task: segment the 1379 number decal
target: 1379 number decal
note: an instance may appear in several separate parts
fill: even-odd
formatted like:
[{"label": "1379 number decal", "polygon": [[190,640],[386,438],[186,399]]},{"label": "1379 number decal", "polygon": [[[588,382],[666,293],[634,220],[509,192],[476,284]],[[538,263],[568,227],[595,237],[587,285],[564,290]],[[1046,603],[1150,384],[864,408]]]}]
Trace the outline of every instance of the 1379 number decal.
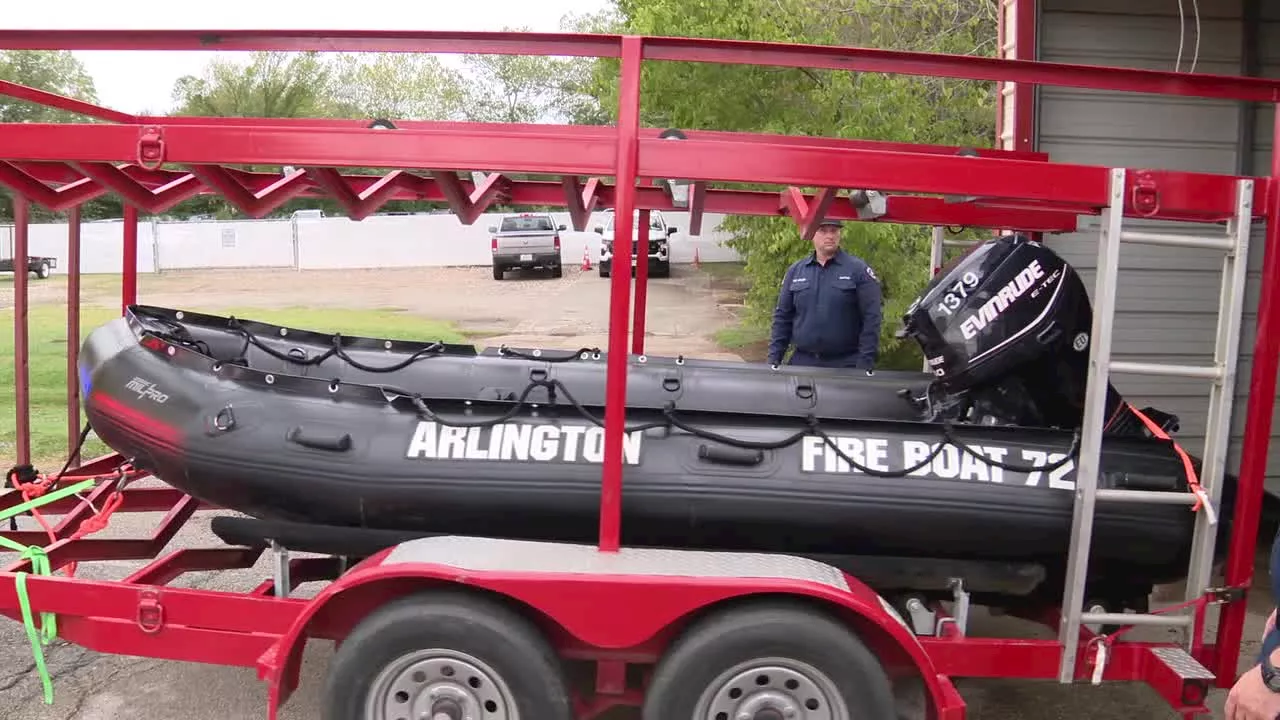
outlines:
[{"label": "1379 number decal", "polygon": [[959,308],[963,299],[967,298],[970,291],[980,282],[977,273],[970,271],[963,274],[959,281],[954,283],[936,306],[937,310],[949,316],[953,315],[955,310]]}]

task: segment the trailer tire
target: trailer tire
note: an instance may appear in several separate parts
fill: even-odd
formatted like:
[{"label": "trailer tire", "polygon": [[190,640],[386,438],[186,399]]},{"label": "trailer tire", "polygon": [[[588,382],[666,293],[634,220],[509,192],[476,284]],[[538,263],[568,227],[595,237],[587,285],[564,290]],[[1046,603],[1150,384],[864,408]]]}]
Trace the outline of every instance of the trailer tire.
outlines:
[{"label": "trailer tire", "polygon": [[775,717],[835,720],[895,718],[896,714],[891,683],[879,661],[853,632],[836,620],[806,606],[783,601],[768,601],[716,611],[696,622],[675,641],[657,664],[643,706],[643,720],[668,720],[679,717],[694,720],[747,717]]},{"label": "trailer tire", "polygon": [[48,261],[42,261],[37,267],[36,275],[40,279],[47,279],[50,275],[50,266]]},{"label": "trailer tire", "polygon": [[445,590],[411,595],[392,602],[370,614],[342,641],[331,662],[322,698],[322,720],[413,720],[432,717],[450,704],[455,716],[507,720],[573,720],[566,680],[557,655],[534,625],[501,603],[474,594]]}]

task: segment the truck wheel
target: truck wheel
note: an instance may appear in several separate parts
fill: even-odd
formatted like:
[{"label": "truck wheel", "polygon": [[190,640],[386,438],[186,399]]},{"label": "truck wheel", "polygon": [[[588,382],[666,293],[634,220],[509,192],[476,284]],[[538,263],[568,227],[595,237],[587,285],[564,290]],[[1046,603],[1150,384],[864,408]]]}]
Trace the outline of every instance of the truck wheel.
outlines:
[{"label": "truck wheel", "polygon": [[43,261],[37,268],[36,274],[39,279],[47,279],[50,275],[50,267],[48,261]]},{"label": "truck wheel", "polygon": [[751,718],[790,718],[809,720],[848,720],[896,717],[891,684],[878,660],[856,636],[842,624],[811,609],[788,602],[772,601],[718,611],[696,622],[668,649],[656,668],[643,705],[643,720]]},{"label": "truck wheel", "polygon": [[563,269],[562,264],[558,263],[552,268],[552,274],[553,278],[561,278],[563,275]]},{"label": "truck wheel", "polygon": [[398,599],[367,616],[341,643],[332,660],[322,699],[322,720],[398,720],[483,718],[487,720],[572,720],[573,716],[566,682],[557,656],[534,626],[507,607],[483,597],[451,591],[432,591]]},{"label": "truck wheel", "polygon": [[598,274],[600,278],[609,278],[611,273],[602,266],[598,267]]},{"label": "truck wheel", "polygon": [[671,273],[670,262],[665,263],[661,263],[656,267],[655,277],[660,278],[670,278]]},{"label": "truck wheel", "polygon": [[505,275],[505,270],[501,266],[495,265],[493,267],[493,279],[499,281],[503,280]]}]

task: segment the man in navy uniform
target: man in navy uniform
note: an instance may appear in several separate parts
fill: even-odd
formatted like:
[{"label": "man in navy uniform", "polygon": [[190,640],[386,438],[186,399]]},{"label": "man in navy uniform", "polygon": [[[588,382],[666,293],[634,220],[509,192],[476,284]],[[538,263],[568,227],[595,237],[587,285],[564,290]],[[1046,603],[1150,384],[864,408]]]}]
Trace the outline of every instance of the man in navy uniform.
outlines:
[{"label": "man in navy uniform", "polygon": [[789,364],[800,366],[855,368],[872,371],[878,357],[882,315],[882,293],[878,278],[867,263],[840,248],[841,222],[824,220],[817,229],[813,238],[814,252],[791,265],[784,275],[774,314],[767,362],[776,367],[781,364],[786,350],[792,345],[795,349]]}]

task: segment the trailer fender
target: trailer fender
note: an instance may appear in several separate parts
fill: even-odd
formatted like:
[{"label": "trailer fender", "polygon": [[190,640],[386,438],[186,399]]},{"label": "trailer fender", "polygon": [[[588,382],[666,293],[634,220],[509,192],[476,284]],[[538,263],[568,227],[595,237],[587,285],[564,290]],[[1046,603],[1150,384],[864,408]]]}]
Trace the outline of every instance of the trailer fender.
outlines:
[{"label": "trailer fender", "polygon": [[[734,559],[761,557],[742,553],[675,552],[717,562],[697,574],[675,574],[669,565],[663,571],[617,568],[638,556],[598,555],[593,547],[454,537],[437,537],[411,541],[371,556],[318,593],[275,645],[259,662],[259,676],[270,685],[268,717],[272,720],[297,686],[303,648],[309,636],[341,638],[365,615],[390,600],[437,586],[466,587],[505,598],[546,627],[560,628],[575,641],[591,647],[620,650],[655,647],[689,621],[711,609],[768,595],[793,597],[844,620],[877,654],[889,670],[917,675],[936,706],[949,704],[950,697],[922,645],[891,605],[863,583],[825,565],[804,559],[775,556],[767,573],[732,572]],[[512,561],[513,552],[502,553],[503,563],[471,562],[459,543],[512,543],[511,547],[554,546],[556,552],[592,553],[589,566],[564,559],[540,563],[531,556]]]}]

